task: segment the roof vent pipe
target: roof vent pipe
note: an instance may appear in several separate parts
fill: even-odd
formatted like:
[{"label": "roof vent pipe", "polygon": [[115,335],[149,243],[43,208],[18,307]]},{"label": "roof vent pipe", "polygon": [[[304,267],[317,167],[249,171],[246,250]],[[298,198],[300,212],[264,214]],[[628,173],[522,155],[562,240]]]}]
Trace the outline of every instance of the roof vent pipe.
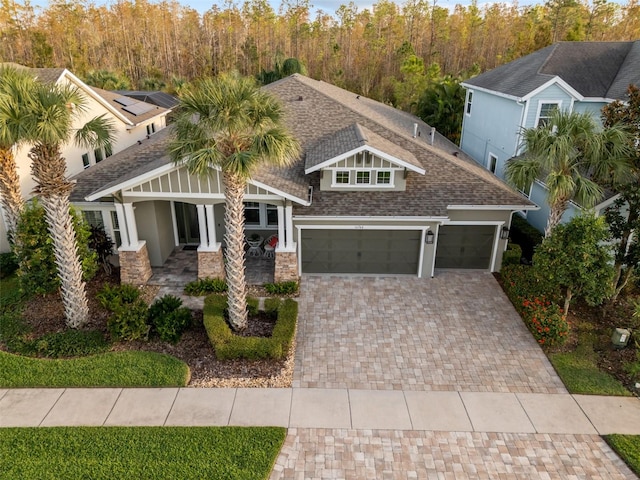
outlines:
[{"label": "roof vent pipe", "polygon": [[433,127],[431,128],[430,137],[430,144],[432,145],[434,144],[434,140],[436,131],[435,127]]},{"label": "roof vent pipe", "polygon": [[418,129],[418,125],[419,124],[415,123],[413,125],[413,138],[415,138],[417,137]]}]

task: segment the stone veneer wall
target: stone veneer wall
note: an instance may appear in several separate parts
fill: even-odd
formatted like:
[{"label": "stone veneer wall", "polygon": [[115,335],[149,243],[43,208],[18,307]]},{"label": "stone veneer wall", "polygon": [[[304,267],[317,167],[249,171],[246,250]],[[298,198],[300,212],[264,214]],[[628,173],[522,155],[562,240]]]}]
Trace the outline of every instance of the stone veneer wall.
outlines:
[{"label": "stone veneer wall", "polygon": [[295,281],[299,281],[298,270],[297,256],[296,252],[275,252],[275,261],[274,282]]},{"label": "stone veneer wall", "polygon": [[120,277],[121,283],[125,283],[135,285],[145,285],[152,275],[152,271],[149,258],[146,242],[136,251],[121,250],[119,253],[120,271]]},{"label": "stone veneer wall", "polygon": [[223,254],[221,247],[218,251],[198,251],[198,279],[209,278],[225,278],[225,272]]}]

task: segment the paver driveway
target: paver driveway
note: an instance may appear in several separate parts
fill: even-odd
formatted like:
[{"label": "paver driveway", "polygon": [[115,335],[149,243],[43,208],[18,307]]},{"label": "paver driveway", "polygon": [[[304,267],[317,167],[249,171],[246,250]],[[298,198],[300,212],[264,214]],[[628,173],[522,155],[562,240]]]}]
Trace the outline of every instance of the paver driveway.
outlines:
[{"label": "paver driveway", "polygon": [[299,302],[300,311],[293,387],[470,391],[560,393],[567,392],[550,364],[524,325],[492,275],[488,273],[444,271],[431,280],[408,277],[330,277],[310,276],[303,279]]}]

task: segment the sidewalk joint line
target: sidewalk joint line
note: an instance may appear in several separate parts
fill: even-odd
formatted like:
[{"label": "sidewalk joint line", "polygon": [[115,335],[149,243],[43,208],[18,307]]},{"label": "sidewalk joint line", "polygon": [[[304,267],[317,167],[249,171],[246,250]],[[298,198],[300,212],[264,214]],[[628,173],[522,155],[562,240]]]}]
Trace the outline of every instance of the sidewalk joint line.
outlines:
[{"label": "sidewalk joint line", "polygon": [[111,408],[103,421],[101,426],[104,426],[106,422],[112,413],[123,392],[124,388],[120,388],[118,395],[112,405]]},{"label": "sidewalk joint line", "polygon": [[348,388],[346,389],[347,393],[348,403],[349,408],[350,424],[350,429],[353,429],[353,419],[351,402],[350,393],[350,389]]},{"label": "sidewalk joint line", "polygon": [[405,390],[403,388],[402,392],[405,405],[409,418],[412,432],[415,429],[412,417],[411,416],[411,412],[407,401],[406,394]]},{"label": "sidewalk joint line", "polygon": [[227,426],[229,426],[232,415],[235,408],[235,404],[237,397],[238,388],[237,386],[234,390],[234,394],[232,404],[229,413],[227,421]]},{"label": "sidewalk joint line", "polygon": [[514,393],[514,395],[518,403],[521,407],[527,418],[534,429],[536,434],[537,433],[542,433],[544,432],[540,432],[529,415],[526,409],[522,403],[519,397],[519,393]]},{"label": "sidewalk joint line", "polygon": [[463,392],[459,391],[456,391],[459,397],[470,425],[471,425],[472,432],[476,432],[477,431],[475,426],[471,418],[467,409],[467,407],[463,398],[461,394]]},{"label": "sidewalk joint line", "polygon": [[181,389],[179,386],[169,409],[162,424],[162,426],[166,426],[166,422],[174,406]]},{"label": "sidewalk joint line", "polygon": [[580,404],[575,398],[574,394],[571,393],[569,394],[578,407],[582,412],[588,420],[589,422],[597,433],[597,435],[601,436],[603,435],[598,429],[593,422],[590,417]]},{"label": "sidewalk joint line", "polygon": [[57,404],[64,393],[68,390],[67,388],[63,388],[61,393],[50,408],[46,413],[42,419],[38,424],[39,425],[36,426],[41,427],[45,419],[46,419],[53,409]]}]

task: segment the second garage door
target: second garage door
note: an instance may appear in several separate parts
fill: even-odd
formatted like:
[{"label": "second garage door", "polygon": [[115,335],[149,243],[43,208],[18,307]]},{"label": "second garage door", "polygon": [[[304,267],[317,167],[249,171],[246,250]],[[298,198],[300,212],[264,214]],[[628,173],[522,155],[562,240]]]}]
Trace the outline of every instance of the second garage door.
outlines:
[{"label": "second garage door", "polygon": [[482,269],[489,269],[492,255],[494,238],[496,227],[489,225],[446,225],[439,228],[435,268]]},{"label": "second garage door", "polygon": [[421,231],[393,230],[325,230],[303,229],[301,233],[302,249],[302,273],[350,273],[373,274],[417,274],[421,235]]}]

